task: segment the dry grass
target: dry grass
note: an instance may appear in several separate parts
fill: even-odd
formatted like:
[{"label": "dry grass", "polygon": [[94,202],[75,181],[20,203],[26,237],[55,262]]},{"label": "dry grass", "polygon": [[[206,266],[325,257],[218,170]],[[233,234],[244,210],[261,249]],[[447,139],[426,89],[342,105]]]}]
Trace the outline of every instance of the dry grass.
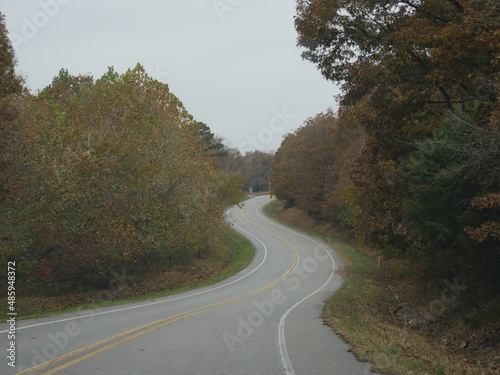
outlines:
[{"label": "dry grass", "polygon": [[267,206],[267,212],[296,226],[314,231],[342,255],[346,263],[344,274],[345,282],[342,288],[330,298],[324,309],[324,320],[352,346],[352,350],[358,358],[373,363],[380,373],[390,375],[412,374],[461,375],[487,375],[500,374],[499,320],[483,321],[479,328],[473,328],[465,323],[461,315],[464,311],[457,300],[446,289],[446,285],[437,285],[430,282],[416,265],[407,260],[395,259],[382,261],[381,269],[377,268],[377,253],[360,246],[353,247],[345,241],[335,240],[335,232],[313,220],[296,208],[284,210],[277,203]]}]

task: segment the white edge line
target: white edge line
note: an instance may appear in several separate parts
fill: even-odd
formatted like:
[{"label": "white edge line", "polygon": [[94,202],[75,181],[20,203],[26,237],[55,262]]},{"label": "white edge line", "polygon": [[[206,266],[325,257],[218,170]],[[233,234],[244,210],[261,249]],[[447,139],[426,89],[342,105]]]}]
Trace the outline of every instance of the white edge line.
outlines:
[{"label": "white edge line", "polygon": [[332,262],[332,271],[327,281],[322,286],[299,301],[288,310],[285,313],[281,318],[279,322],[278,335],[278,345],[280,350],[280,354],[283,365],[283,370],[286,375],[296,375],[287,350],[285,336],[285,321],[290,312],[291,312],[299,305],[325,287],[333,277],[335,272],[335,262],[329,251],[322,245],[317,242],[313,239],[296,231],[291,230],[266,218],[259,214],[258,209],[264,205],[262,205],[257,208],[256,212],[259,217],[265,221],[291,233],[307,239],[323,249],[329,256]]},{"label": "white edge line", "polygon": [[[44,325],[53,324],[80,319],[118,312],[151,306],[153,305],[160,304],[196,296],[217,290],[233,284],[249,276],[258,270],[264,263],[267,258],[268,251],[266,245],[258,238],[236,224],[229,216],[229,211],[236,206],[233,206],[226,211],[226,216],[235,227],[252,237],[262,244],[264,248],[264,258],[258,266],[250,272],[237,279],[230,282],[211,289],[187,295],[149,303],[118,309],[95,313],[84,315],[80,315],[69,318],[34,324],[20,327],[16,327],[16,330],[20,330]],[[1,330],[0,334],[8,332],[8,330]]]}]

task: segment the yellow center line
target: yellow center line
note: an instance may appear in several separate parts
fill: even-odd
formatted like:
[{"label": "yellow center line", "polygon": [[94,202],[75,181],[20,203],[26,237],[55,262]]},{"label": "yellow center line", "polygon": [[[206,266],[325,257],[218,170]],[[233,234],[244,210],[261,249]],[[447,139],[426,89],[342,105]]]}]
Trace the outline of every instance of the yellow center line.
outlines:
[{"label": "yellow center line", "polygon": [[24,375],[39,370],[97,347],[105,345],[97,349],[72,360],[53,369],[44,372],[43,375],[51,375],[81,362],[87,359],[135,338],[149,332],[182,319],[189,317],[252,297],[268,290],[274,287],[286,279],[294,271],[298,264],[298,253],[296,248],[287,240],[260,227],[246,218],[241,210],[242,218],[251,225],[269,233],[287,244],[291,250],[293,255],[293,262],[289,269],[279,278],[273,282],[259,289],[242,296],[223,301],[219,303],[182,313],[150,323],[144,325],[118,334],[63,355],[26,370],[17,373],[17,375]]}]

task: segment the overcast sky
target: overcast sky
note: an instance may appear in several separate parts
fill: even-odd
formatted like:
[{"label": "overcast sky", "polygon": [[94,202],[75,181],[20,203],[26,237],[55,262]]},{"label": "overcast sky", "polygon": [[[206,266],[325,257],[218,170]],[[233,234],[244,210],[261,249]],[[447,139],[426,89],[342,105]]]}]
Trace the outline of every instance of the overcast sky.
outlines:
[{"label": "overcast sky", "polygon": [[6,15],[6,23],[16,52],[19,73],[25,77],[28,87],[34,92],[48,85],[61,68],[67,68],[72,75],[91,74],[97,79],[112,65],[120,74],[140,62],[154,78],[166,83],[196,120],[204,122],[218,135],[224,137],[230,145],[244,151],[255,149],[270,151],[278,148],[283,135],[296,129],[308,118],[331,107],[336,108],[335,96],[339,90],[330,82],[326,82],[313,64],[303,60],[297,47],[293,19],[295,8],[295,0],[36,0],[10,1],[2,0],[0,11]]}]

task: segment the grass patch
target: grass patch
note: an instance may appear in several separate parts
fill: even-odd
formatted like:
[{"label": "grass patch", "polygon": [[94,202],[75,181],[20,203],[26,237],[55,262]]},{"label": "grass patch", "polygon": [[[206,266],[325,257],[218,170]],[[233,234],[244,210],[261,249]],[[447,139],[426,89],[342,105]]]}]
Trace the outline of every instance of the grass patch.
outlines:
[{"label": "grass patch", "polygon": [[58,296],[28,297],[18,296],[16,300],[16,308],[18,312],[18,320],[82,310],[95,309],[102,307],[163,297],[174,294],[213,284],[229,277],[244,269],[252,260],[254,253],[254,248],[250,242],[231,228],[226,228],[218,245],[213,253],[203,259],[197,259],[188,265],[178,266],[164,272],[153,274],[142,280],[136,280],[125,275],[117,275],[117,282],[112,284],[112,288],[94,292],[76,293]]},{"label": "grass patch", "polygon": [[[460,348],[460,343],[466,337],[471,345],[473,337],[480,335],[465,327],[458,318],[449,317],[446,333],[450,339],[446,343],[440,335],[445,331],[434,329],[446,314],[435,317],[435,321],[421,323],[421,319],[432,302],[441,296],[440,291],[443,287],[437,288],[436,293],[427,295],[421,292],[427,288],[427,281],[421,278],[418,268],[408,260],[400,259],[383,260],[381,267],[377,269],[377,253],[349,241],[336,238],[335,232],[323,224],[317,223],[302,212],[295,208],[284,210],[279,201],[274,201],[263,208],[266,215],[293,228],[322,239],[342,256],[346,265],[343,274],[345,281],[341,289],[331,296],[324,308],[323,317],[329,326],[350,344],[355,355],[361,360],[371,362],[380,373],[388,375],[458,374],[477,375],[500,373],[499,348],[494,346],[483,350],[467,351]],[[452,314],[454,309],[450,306],[446,313]]]}]

